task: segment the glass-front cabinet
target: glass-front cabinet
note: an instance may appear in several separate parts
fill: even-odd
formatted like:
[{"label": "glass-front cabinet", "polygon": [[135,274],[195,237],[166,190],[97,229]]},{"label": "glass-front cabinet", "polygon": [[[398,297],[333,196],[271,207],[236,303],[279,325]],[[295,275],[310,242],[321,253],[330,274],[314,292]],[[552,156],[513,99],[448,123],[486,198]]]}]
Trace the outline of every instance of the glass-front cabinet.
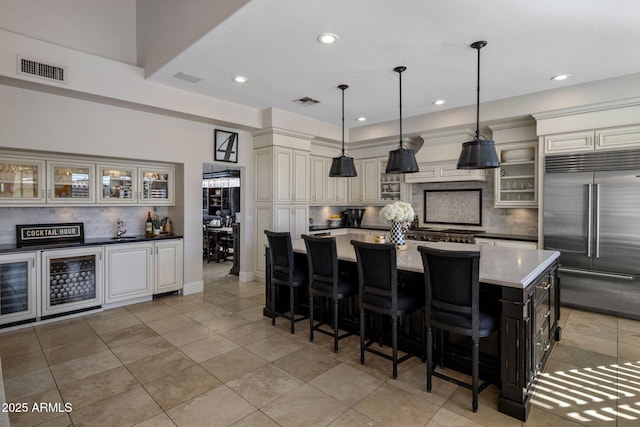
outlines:
[{"label": "glass-front cabinet", "polygon": [[145,167],[138,168],[140,180],[140,193],[139,202],[147,202],[154,205],[169,205],[174,203],[174,178],[175,170],[171,168]]},{"label": "glass-front cabinet", "polygon": [[5,204],[19,204],[44,203],[45,199],[45,181],[44,177],[45,163],[46,162],[29,158],[25,158],[6,156],[0,157],[0,203]]},{"label": "glass-front cabinet", "polygon": [[31,320],[35,320],[37,315],[36,294],[37,283],[36,266],[36,252],[26,252],[24,253],[0,255],[0,325],[5,325],[16,324]]},{"label": "glass-front cabinet", "polygon": [[98,198],[100,203],[109,203],[118,204],[137,203],[137,167],[122,165],[98,165],[97,176],[98,174]]},{"label": "glass-front cabinet", "polygon": [[537,207],[538,203],[536,180],[537,142],[532,140],[531,142],[522,142],[510,144],[497,144],[496,148],[501,164],[495,171],[495,207]]},{"label": "glass-front cabinet", "polygon": [[47,162],[48,180],[47,203],[59,203],[74,204],[95,203],[95,193],[94,188],[95,172],[95,168],[94,164],[77,162],[64,162]]},{"label": "glass-front cabinet", "polygon": [[379,177],[379,201],[385,203],[391,203],[394,201],[404,201],[409,202],[409,200],[405,200],[404,174],[389,174],[385,173],[386,167],[386,159],[380,160],[379,169],[380,172]]}]

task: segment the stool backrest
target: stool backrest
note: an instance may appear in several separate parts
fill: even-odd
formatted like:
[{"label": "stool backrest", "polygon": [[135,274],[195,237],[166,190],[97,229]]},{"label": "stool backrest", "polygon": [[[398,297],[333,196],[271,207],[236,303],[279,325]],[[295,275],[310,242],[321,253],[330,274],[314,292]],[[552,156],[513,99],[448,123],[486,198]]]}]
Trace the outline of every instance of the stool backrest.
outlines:
[{"label": "stool backrest", "polygon": [[[360,299],[361,303],[368,300],[367,309],[376,311],[396,313],[398,308],[397,301],[397,270],[396,247],[392,244],[383,244],[369,243],[356,240],[350,240],[353,246],[356,254],[358,273]],[[372,306],[372,301],[379,301],[378,307]]]},{"label": "stool backrest", "polygon": [[264,230],[268,240],[271,266],[271,272],[272,276],[275,274],[280,277],[284,276],[289,280],[293,277],[294,263],[291,236],[289,232],[273,232],[268,230]]},{"label": "stool backrest", "polygon": [[317,237],[306,235],[302,235],[307,251],[307,255],[309,270],[309,284],[312,288],[316,282],[320,282],[332,285],[333,289],[334,298],[337,298],[338,272],[338,264],[336,242],[335,237]]}]

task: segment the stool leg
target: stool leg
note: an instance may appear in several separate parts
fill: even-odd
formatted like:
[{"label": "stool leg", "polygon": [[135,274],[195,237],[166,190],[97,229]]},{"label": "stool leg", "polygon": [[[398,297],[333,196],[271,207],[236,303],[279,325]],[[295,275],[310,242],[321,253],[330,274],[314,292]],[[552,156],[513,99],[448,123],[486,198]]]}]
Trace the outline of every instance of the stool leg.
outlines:
[{"label": "stool leg", "polygon": [[365,341],[365,311],[361,307],[360,312],[360,363],[363,365],[365,361],[364,351]]},{"label": "stool leg", "polygon": [[294,304],[295,306],[294,292],[294,288],[291,286],[289,287],[290,291],[290,319],[291,317],[290,324],[290,330],[291,334],[294,334],[295,316],[295,311]]},{"label": "stool leg", "polygon": [[472,356],[472,387],[473,397],[472,406],[473,412],[477,412],[478,406],[478,390],[479,352],[479,341],[475,339],[473,343]]},{"label": "stool leg", "polygon": [[338,331],[339,333],[338,324],[338,308],[339,300],[335,299],[337,300],[334,300],[334,312],[333,310],[334,320],[333,324],[334,330],[334,352],[338,352]]},{"label": "stool leg", "polygon": [[310,333],[309,338],[312,343],[314,339],[314,309],[313,307],[314,301],[313,295],[310,291],[309,296],[309,311],[310,329]]},{"label": "stool leg", "polygon": [[432,388],[432,354],[433,350],[432,333],[432,328],[427,326],[426,343],[426,353],[427,351],[426,359],[426,363],[427,381],[426,388],[429,393]]},{"label": "stool leg", "polygon": [[276,312],[275,308],[276,304],[276,287],[272,280],[271,285],[271,299],[272,319],[272,326],[276,325],[275,324]]},{"label": "stool leg", "polygon": [[397,359],[397,339],[398,331],[397,333],[398,323],[398,319],[394,316],[392,319],[392,347],[393,369],[393,378],[396,379],[397,377],[397,364],[398,366]]}]

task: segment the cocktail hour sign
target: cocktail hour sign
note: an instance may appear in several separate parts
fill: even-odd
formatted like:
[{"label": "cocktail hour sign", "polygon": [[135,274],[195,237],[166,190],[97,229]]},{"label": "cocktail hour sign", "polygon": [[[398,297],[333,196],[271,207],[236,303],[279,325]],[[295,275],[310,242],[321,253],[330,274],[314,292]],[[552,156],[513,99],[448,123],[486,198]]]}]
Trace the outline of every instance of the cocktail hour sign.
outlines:
[{"label": "cocktail hour sign", "polygon": [[215,129],[214,146],[214,160],[218,161],[236,163],[238,162],[238,133]]},{"label": "cocktail hour sign", "polygon": [[69,242],[80,243],[84,242],[84,232],[83,223],[61,223],[59,224],[40,224],[16,225],[16,237],[17,247],[32,245],[60,243],[65,243]]}]

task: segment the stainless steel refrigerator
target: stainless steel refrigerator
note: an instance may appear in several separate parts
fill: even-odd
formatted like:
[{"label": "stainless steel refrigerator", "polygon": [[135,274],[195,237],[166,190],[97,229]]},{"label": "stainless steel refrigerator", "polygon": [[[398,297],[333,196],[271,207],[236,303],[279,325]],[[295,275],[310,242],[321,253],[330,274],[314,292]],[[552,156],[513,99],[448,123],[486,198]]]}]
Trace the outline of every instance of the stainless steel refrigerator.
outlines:
[{"label": "stainless steel refrigerator", "polygon": [[619,316],[640,319],[640,150],[627,151],[599,152],[546,157],[544,181],[544,248],[561,251],[560,268],[561,304]]}]

